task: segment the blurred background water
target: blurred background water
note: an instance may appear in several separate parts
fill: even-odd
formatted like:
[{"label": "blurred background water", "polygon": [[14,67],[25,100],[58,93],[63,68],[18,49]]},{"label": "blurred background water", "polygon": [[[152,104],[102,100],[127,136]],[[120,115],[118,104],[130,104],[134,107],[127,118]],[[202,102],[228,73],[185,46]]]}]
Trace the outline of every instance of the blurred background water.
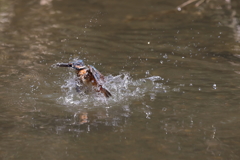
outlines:
[{"label": "blurred background water", "polygon": [[[0,158],[4,160],[9,159],[116,159],[210,159],[228,159],[236,160],[240,158],[239,98],[240,92],[239,82],[240,78],[240,50],[239,46],[240,34],[240,3],[236,0],[210,0],[206,1],[196,0],[171,0],[112,1],[82,0],[0,0],[0,87]],[[81,58],[87,64],[93,65],[106,76],[106,86],[114,97],[108,99],[94,94],[79,94],[75,92],[75,71],[70,68],[58,68],[54,65],[59,62],[71,62]]]}]

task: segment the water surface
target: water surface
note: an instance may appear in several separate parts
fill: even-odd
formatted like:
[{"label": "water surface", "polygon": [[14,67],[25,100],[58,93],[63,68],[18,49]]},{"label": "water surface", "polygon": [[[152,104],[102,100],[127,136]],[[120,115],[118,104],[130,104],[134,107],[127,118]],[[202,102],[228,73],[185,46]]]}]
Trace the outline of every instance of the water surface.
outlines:
[{"label": "water surface", "polygon": [[[0,95],[0,128],[1,132],[0,159],[132,159],[239,159],[239,139],[240,131],[238,126],[239,118],[239,82],[240,78],[239,61],[239,12],[240,5],[238,1],[222,1],[217,3],[213,0],[195,7],[195,2],[177,11],[177,7],[185,0],[168,2],[164,0],[158,1],[84,1],[42,0],[38,1],[22,0],[0,0],[0,60],[1,64]],[[54,65],[59,62],[71,62],[81,58],[86,64],[93,65],[106,76],[106,87],[114,97],[107,99],[98,93],[84,94],[75,93],[75,71],[70,68],[58,68]]]}]

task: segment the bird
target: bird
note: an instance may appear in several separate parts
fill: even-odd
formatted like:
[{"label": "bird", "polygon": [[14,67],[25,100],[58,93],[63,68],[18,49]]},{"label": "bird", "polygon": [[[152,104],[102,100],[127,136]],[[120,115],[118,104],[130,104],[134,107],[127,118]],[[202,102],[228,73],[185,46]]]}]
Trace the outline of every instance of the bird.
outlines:
[{"label": "bird", "polygon": [[84,88],[82,87],[86,88],[83,90],[87,91],[90,89],[92,89],[96,91],[96,92],[100,92],[107,98],[111,97],[112,96],[110,92],[102,86],[105,84],[104,77],[94,66],[90,65],[85,65],[83,61],[84,60],[77,60],[76,62],[64,63],[57,63],[57,66],[62,67],[71,67],[76,70],[77,78],[77,84],[76,88],[77,92],[79,92]]}]

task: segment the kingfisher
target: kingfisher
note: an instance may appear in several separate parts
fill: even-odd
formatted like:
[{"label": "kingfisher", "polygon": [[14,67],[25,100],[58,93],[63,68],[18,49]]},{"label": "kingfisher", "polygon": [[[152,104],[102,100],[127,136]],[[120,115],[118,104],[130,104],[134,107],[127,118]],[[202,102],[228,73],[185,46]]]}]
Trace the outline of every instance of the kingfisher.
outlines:
[{"label": "kingfisher", "polygon": [[80,87],[82,86],[88,89],[91,88],[97,92],[100,92],[105,95],[104,96],[108,98],[112,96],[110,92],[106,89],[103,86],[104,82],[105,84],[104,77],[94,66],[90,65],[85,65],[83,61],[84,60],[79,60],[75,62],[65,63],[57,63],[57,66],[62,67],[71,67],[75,69],[77,74],[77,86],[76,88],[77,92],[80,92],[82,88]]}]

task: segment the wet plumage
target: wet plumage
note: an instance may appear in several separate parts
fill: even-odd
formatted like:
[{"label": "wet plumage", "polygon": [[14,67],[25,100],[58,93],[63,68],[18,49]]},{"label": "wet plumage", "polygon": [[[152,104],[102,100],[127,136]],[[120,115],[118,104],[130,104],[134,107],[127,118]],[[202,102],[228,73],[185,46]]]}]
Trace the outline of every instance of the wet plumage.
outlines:
[{"label": "wet plumage", "polygon": [[77,91],[80,91],[81,89],[81,85],[85,87],[86,88],[93,88],[95,91],[103,93],[105,97],[110,97],[111,95],[111,94],[108,90],[103,87],[102,87],[104,83],[104,76],[94,67],[90,65],[86,66],[82,60],[78,60],[77,62],[69,63],[58,63],[57,66],[62,67],[71,67],[75,69],[77,74],[77,80],[79,84],[77,86]]}]

